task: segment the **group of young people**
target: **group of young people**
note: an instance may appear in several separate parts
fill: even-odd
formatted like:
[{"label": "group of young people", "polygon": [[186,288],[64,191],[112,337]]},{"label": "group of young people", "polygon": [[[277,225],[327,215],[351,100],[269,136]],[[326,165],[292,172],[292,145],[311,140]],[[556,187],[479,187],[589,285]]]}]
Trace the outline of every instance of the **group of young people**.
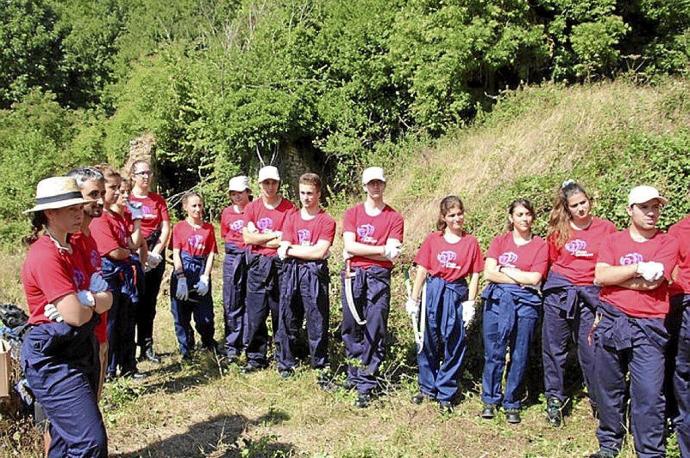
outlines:
[{"label": "group of young people", "polygon": [[[281,180],[277,168],[268,165],[259,171],[260,196],[253,200],[247,176],[236,176],[229,182],[230,205],[222,212],[220,226],[225,252],[223,270],[224,343],[216,343],[211,289],[212,265],[218,249],[213,225],[205,221],[202,196],[191,191],[181,199],[186,218],[171,228],[164,199],[150,191],[151,165],[139,160],[131,166],[132,191],[112,167],[77,169],[65,177],[52,177],[38,183],[29,252],[21,273],[32,323],[22,348],[22,365],[29,384],[50,420],[50,456],[107,456],[107,441],[97,401],[104,376],[137,376],[135,335],[143,358],[158,361],[152,345],[152,323],[168,245],[172,248],[173,270],[170,279],[171,309],[181,356],[191,359],[195,346],[192,317],[203,346],[234,361],[246,354],[242,372],[249,373],[268,367],[270,345],[280,377],[289,378],[297,368],[301,330],[305,322],[310,365],[324,375],[318,382],[329,388],[328,364],[329,280],[328,260],[336,231],[336,221],[320,207],[321,179],[309,172],[299,178],[299,208],[279,194]],[[531,232],[536,211],[527,199],[518,199],[509,204],[507,231],[492,240],[486,253],[464,227],[465,209],[461,199],[452,195],[441,200],[436,230],[427,236],[415,256],[416,272],[406,305],[418,338],[419,391],[412,402],[436,401],[444,412],[451,412],[460,392],[460,374],[467,346],[466,329],[474,319],[481,274],[488,284],[481,293],[485,365],[482,380],[482,418],[494,418],[500,405],[509,423],[520,423],[521,390],[535,329],[542,317],[542,346],[548,422],[559,427],[567,397],[563,385],[569,339],[574,339],[589,399],[598,422],[599,451],[593,457],[614,457],[620,452],[626,429],[626,401],[630,397],[632,431],[638,456],[664,456],[666,418],[673,420],[683,456],[690,456],[690,313],[687,306],[690,301],[690,216],[663,233],[656,226],[666,199],[650,186],[633,187],[626,206],[631,225],[618,232],[612,223],[592,216],[592,200],[580,184],[568,179],[557,192],[545,240]],[[366,200],[345,211],[342,228],[344,268],[341,274],[342,322],[340,328],[347,358],[345,387],[357,390],[356,406],[368,407],[377,391],[377,373],[385,357],[391,294],[391,271],[403,248],[404,218],[384,202],[386,183],[383,168],[369,167],[361,174]],[[270,315],[272,339],[267,323]]]}]

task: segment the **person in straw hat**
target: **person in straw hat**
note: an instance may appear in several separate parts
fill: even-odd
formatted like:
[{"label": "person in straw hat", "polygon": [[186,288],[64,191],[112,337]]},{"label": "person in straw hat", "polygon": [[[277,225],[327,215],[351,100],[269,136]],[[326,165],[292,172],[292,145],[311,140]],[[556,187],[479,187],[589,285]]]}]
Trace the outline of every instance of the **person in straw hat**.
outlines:
[{"label": "person in straw hat", "polygon": [[40,181],[37,186],[35,206],[24,213],[31,213],[32,233],[24,240],[30,247],[21,271],[21,279],[29,310],[29,326],[21,350],[21,365],[30,388],[43,408],[48,419],[51,440],[47,451],[49,457],[80,456],[107,457],[107,436],[96,398],[99,372],[98,346],[94,333],[99,314],[106,312],[112,304],[112,294],[105,290],[103,279],[83,254],[70,244],[70,235],[80,230],[84,214],[82,208],[86,201],[73,177],[52,177]]}]

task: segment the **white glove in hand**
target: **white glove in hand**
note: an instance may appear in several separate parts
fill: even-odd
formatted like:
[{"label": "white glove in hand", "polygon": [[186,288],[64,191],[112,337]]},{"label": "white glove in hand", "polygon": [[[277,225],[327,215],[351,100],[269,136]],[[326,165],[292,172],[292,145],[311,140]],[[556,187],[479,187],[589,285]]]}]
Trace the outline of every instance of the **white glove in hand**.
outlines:
[{"label": "white glove in hand", "polygon": [[469,300],[462,302],[462,317],[465,328],[468,328],[473,319],[475,315],[475,300]]},{"label": "white glove in hand", "polygon": [[77,297],[81,305],[86,308],[94,308],[96,304],[95,303],[95,299],[91,291],[87,290],[82,290],[77,292]]},{"label": "white glove in hand", "polygon": [[179,300],[187,300],[189,296],[188,286],[187,283],[186,278],[183,277],[178,279],[176,293],[175,292],[175,297]]},{"label": "white glove in hand", "polygon": [[95,272],[91,275],[89,289],[93,293],[98,293],[102,292],[107,291],[108,287],[108,283],[103,279],[101,272]]},{"label": "white glove in hand", "polygon": [[148,258],[147,262],[150,268],[154,269],[162,262],[163,258],[163,257],[159,254],[152,251],[148,253]]},{"label": "white glove in hand", "polygon": [[405,310],[407,314],[411,317],[416,316],[419,314],[420,302],[415,300],[411,298],[408,298],[405,305]]},{"label": "white glove in hand", "polygon": [[662,278],[664,274],[664,266],[662,263],[656,262],[652,262],[649,264],[652,264],[655,269],[655,273],[652,281],[656,281]]},{"label": "white glove in hand", "polygon": [[129,202],[129,200],[126,204],[129,211],[133,220],[139,220],[143,219],[144,215],[142,208],[142,204],[138,202]]},{"label": "white glove in hand", "polygon": [[57,322],[62,322],[65,320],[64,319],[54,304],[50,303],[45,306],[44,310],[44,314],[49,320]]},{"label": "white glove in hand", "polygon": [[343,260],[346,261],[352,258],[353,256],[352,254],[345,249],[343,249]]},{"label": "white glove in hand", "polygon": [[277,253],[278,257],[282,260],[285,260],[287,257],[287,253],[289,246],[290,248],[290,243],[288,242],[282,242],[279,247],[278,246]]},{"label": "white glove in hand", "polygon": [[647,281],[652,282],[658,280],[663,274],[663,265],[659,263],[655,262],[639,262],[635,271],[639,274]]},{"label": "white glove in hand", "polygon": [[[194,285],[194,287],[199,295],[203,296],[207,294],[209,291],[209,277],[205,275],[201,275],[198,282]],[[186,285],[186,279],[185,281],[185,287]]]},{"label": "white glove in hand", "polygon": [[402,249],[402,245],[397,241],[393,241],[389,239],[386,244],[384,248],[384,257],[391,261],[397,258],[401,253]]}]

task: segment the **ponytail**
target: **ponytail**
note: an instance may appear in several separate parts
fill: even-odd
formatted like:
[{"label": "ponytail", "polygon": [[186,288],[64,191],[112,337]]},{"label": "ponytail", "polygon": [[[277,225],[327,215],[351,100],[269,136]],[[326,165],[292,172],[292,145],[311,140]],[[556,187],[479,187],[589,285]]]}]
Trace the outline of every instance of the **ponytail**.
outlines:
[{"label": "ponytail", "polygon": [[558,189],[549,217],[547,237],[552,239],[557,248],[561,248],[568,240],[570,233],[570,223],[572,216],[568,207],[568,200],[573,194],[582,193],[591,203],[591,198],[586,192],[583,187],[573,180],[566,180]]},{"label": "ponytail", "polygon": [[47,218],[43,211],[37,211],[32,213],[31,218],[31,233],[22,239],[23,243],[27,246],[29,246],[36,242],[40,236],[42,231],[47,225]]}]

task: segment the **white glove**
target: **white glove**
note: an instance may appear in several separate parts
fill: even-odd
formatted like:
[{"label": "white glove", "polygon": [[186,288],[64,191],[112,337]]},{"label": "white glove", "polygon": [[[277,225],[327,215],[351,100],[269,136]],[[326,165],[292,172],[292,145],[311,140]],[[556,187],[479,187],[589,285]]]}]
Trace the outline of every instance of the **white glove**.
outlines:
[{"label": "white glove", "polygon": [[287,252],[290,246],[290,242],[282,242],[277,250],[277,254],[278,256],[281,260],[285,260],[288,256],[287,257]]},{"label": "white glove", "polygon": [[386,244],[384,248],[384,257],[391,261],[392,261],[400,255],[402,250],[402,246],[397,244],[387,243]]},{"label": "white glove", "polygon": [[95,303],[95,299],[91,291],[87,290],[82,290],[77,292],[77,297],[81,305],[86,308],[94,308],[96,304]]},{"label": "white glove", "polygon": [[407,314],[411,317],[416,316],[419,314],[420,302],[415,300],[411,298],[408,298],[405,305],[405,310]]},{"label": "white glove", "polygon": [[663,274],[663,264],[656,262],[639,262],[635,271],[639,274],[647,281],[652,282],[658,280]]},{"label": "white glove", "polygon": [[475,315],[475,300],[469,300],[462,302],[462,317],[465,328],[468,328],[473,319]]},{"label": "white glove", "polygon": [[57,322],[62,322],[65,320],[64,319],[54,304],[50,303],[44,307],[44,314],[49,320]]},{"label": "white glove", "polygon": [[107,291],[108,287],[108,283],[103,279],[101,272],[95,272],[91,275],[89,289],[93,293],[98,293],[102,292]]},{"label": "white glove", "polygon": [[652,281],[656,281],[662,278],[664,274],[664,266],[662,263],[656,262],[651,262],[651,263],[655,268],[656,269],[655,274]]},{"label": "white glove", "polygon": [[186,278],[183,277],[178,279],[176,293],[175,292],[175,297],[179,300],[187,300],[189,296],[188,286],[187,283]]},{"label": "white glove", "polygon": [[[209,277],[206,275],[201,275],[198,282],[194,285],[194,287],[199,295],[203,296],[207,294],[209,291]],[[186,286],[186,279],[185,281],[185,288]]]},{"label": "white glove", "polygon": [[143,219],[144,215],[142,208],[142,204],[138,202],[129,202],[129,200],[126,204],[129,211],[133,220],[139,220]]},{"label": "white glove", "polygon": [[355,255],[353,255],[345,249],[344,248],[342,253],[343,257],[343,260],[346,261],[352,258]]},{"label": "white glove", "polygon": [[162,262],[163,258],[161,255],[152,251],[148,253],[148,257],[147,262],[150,268],[154,269]]},{"label": "white glove", "polygon": [[273,235],[274,235],[276,239],[281,239],[282,237],[282,231],[273,231]]}]

